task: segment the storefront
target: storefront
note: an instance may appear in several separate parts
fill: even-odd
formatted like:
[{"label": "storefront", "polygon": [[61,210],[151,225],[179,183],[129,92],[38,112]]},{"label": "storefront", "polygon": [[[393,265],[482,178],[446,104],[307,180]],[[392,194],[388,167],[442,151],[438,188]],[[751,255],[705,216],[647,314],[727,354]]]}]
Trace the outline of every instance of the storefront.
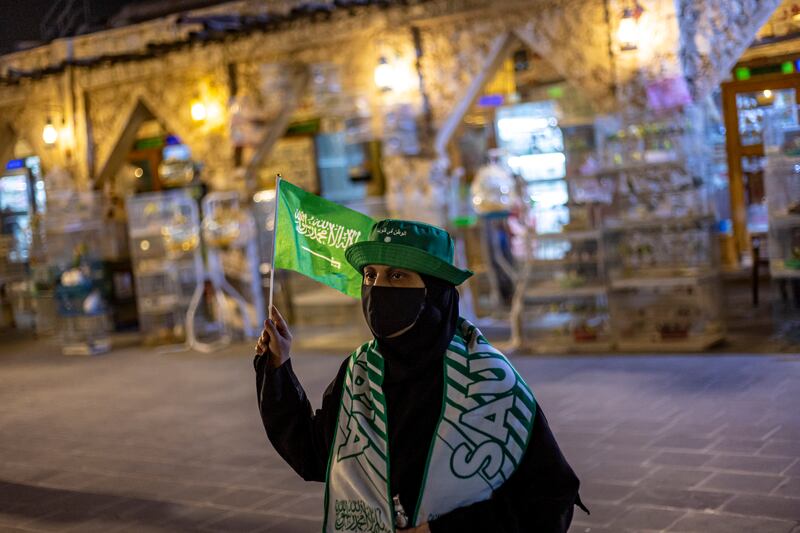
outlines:
[{"label": "storefront", "polygon": [[[574,2],[483,2],[366,3],[277,6],[271,3],[222,6],[72,39],[0,58],[0,146],[5,159],[8,144],[18,138],[36,139],[33,148],[40,157],[49,214],[51,198],[95,198],[96,206],[77,213],[72,228],[95,227],[94,213],[101,213],[96,251],[84,245],[85,302],[98,282],[104,303],[93,313],[119,329],[135,322],[153,343],[189,340],[201,349],[258,329],[263,312],[263,278],[269,271],[271,189],[276,173],[313,192],[373,215],[414,218],[446,226],[459,236],[459,259],[480,274],[468,286],[465,313],[511,320],[516,342],[547,350],[660,349],[703,350],[722,339],[725,328],[720,312],[715,200],[710,168],[715,154],[702,150],[719,131],[711,128],[707,98],[718,79],[693,65],[725,64],[727,51],[695,46],[713,33],[726,7],[719,2]],[[765,5],[737,19],[745,45],[761,24]],[[58,292],[68,268],[48,260],[52,291]],[[491,204],[493,178],[501,190],[498,207]],[[103,275],[90,274],[96,257]],[[483,166],[492,158],[496,177]]]},{"label": "storefront", "polygon": [[[45,209],[44,184],[42,180],[39,158],[32,154],[25,157],[15,158],[5,163],[0,178],[0,283],[5,289],[5,298],[11,305],[4,310],[1,321],[7,324],[11,322],[30,328],[35,326],[33,306],[30,296],[30,280],[27,275],[31,264],[37,261],[37,248],[33,238],[36,231],[34,225]],[[24,147],[20,147],[20,151],[27,151]]]},{"label": "storefront", "polygon": [[800,3],[788,0],[781,3],[731,70],[731,79],[721,85],[718,98],[725,125],[725,140],[730,203],[722,218],[730,220],[738,252],[738,265],[748,267],[752,272],[753,304],[773,309],[773,320],[779,333],[797,340],[800,330],[800,280],[800,189],[795,167],[797,152],[793,139],[799,126],[798,106],[800,96]]},{"label": "storefront", "polygon": [[[571,87],[546,60],[532,52],[520,41],[513,43],[496,72],[477,93],[454,137],[455,156],[465,163],[475,213],[473,236],[484,245],[474,256],[484,259],[474,268],[485,281],[485,298],[476,302],[488,315],[509,305],[514,345],[542,352],[623,350],[630,351],[702,351],[722,341],[726,332],[722,315],[714,212],[708,197],[705,110],[689,103],[686,85],[674,77],[644,86],[651,96],[648,106],[609,113],[594,108],[582,92]],[[491,161],[486,166],[475,165],[474,160]]]}]

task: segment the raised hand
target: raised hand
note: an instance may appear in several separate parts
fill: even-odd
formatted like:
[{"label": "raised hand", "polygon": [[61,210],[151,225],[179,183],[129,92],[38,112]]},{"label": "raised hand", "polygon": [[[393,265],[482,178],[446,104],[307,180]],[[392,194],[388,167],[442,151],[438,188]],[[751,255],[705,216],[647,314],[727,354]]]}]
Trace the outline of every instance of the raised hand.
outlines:
[{"label": "raised hand", "polygon": [[292,335],[286,322],[275,306],[270,309],[270,318],[264,321],[264,328],[258,340],[256,347],[256,351],[260,356],[267,352],[269,357],[268,364],[275,369],[289,359],[292,340]]}]

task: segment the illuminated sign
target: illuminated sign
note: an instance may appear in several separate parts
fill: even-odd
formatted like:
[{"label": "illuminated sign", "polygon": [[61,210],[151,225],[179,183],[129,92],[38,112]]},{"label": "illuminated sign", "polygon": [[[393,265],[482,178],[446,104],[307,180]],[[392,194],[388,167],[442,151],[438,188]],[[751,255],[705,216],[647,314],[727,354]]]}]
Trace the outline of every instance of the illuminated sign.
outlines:
[{"label": "illuminated sign", "polygon": [[490,95],[481,96],[476,104],[480,107],[495,107],[503,105],[504,101],[504,96],[500,94],[494,94]]}]

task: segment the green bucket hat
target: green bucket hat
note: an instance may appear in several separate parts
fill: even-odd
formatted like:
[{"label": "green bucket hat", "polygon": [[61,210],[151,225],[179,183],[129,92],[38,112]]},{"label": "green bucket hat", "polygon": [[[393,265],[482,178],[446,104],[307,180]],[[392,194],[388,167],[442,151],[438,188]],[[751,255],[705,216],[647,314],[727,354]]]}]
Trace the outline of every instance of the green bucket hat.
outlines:
[{"label": "green bucket hat", "polygon": [[471,271],[458,269],[453,265],[454,243],[447,231],[438,227],[418,222],[390,219],[385,219],[374,224],[367,240],[355,243],[346,249],[345,256],[348,262],[360,273],[367,264],[378,264],[404,268],[436,277],[456,285],[460,284],[472,275]]}]

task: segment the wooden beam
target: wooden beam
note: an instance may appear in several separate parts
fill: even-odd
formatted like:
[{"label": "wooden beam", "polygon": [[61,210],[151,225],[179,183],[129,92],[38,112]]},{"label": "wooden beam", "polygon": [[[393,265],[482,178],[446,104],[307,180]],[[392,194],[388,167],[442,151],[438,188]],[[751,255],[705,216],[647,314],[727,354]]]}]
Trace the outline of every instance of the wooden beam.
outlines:
[{"label": "wooden beam", "polygon": [[742,166],[742,157],[750,155],[763,155],[763,145],[751,146],[742,146],[739,130],[738,111],[736,100],[736,94],[761,91],[765,89],[778,90],[793,88],[796,92],[796,97],[800,99],[800,73],[791,74],[773,74],[754,77],[748,80],[725,82],[721,84],[722,94],[722,103],[726,133],[726,147],[728,167],[730,204],[734,235],[739,253],[749,253],[751,247],[747,224],[747,210],[745,188]]},{"label": "wooden beam", "polygon": [[738,118],[736,102],[736,90],[728,83],[722,83],[722,103],[726,133],[726,149],[728,162],[729,190],[731,214],[735,239],[739,255],[749,250],[749,240],[747,228],[745,196],[741,164],[740,142],[738,127]]},{"label": "wooden beam", "polygon": [[447,157],[447,147],[467,113],[485,86],[495,74],[504,60],[508,57],[512,50],[518,43],[517,37],[508,32],[494,39],[487,58],[484,65],[462,94],[453,110],[439,129],[434,144],[435,150],[438,157]]},{"label": "wooden beam", "polygon": [[245,183],[248,193],[251,194],[257,190],[257,178],[259,170],[270,154],[275,144],[285,133],[292,115],[297,108],[308,86],[311,77],[308,65],[297,64],[291,67],[292,71],[288,92],[285,103],[280,113],[271,123],[258,143],[245,171]]},{"label": "wooden beam", "polygon": [[0,169],[4,168],[6,163],[13,158],[15,145],[17,138],[16,133],[8,123],[0,123]]},{"label": "wooden beam", "polygon": [[131,113],[121,134],[106,160],[102,169],[98,174],[94,184],[94,189],[101,189],[107,179],[111,179],[119,170],[123,165],[130,151],[134,145],[138,131],[143,122],[153,117],[153,114],[141,100],[138,100]]},{"label": "wooden beam", "polygon": [[725,88],[736,93],[760,91],[764,89],[778,90],[790,88],[800,88],[800,73],[783,74],[781,73],[772,73],[763,75],[756,75],[747,80],[734,80],[722,83],[720,87]]}]

